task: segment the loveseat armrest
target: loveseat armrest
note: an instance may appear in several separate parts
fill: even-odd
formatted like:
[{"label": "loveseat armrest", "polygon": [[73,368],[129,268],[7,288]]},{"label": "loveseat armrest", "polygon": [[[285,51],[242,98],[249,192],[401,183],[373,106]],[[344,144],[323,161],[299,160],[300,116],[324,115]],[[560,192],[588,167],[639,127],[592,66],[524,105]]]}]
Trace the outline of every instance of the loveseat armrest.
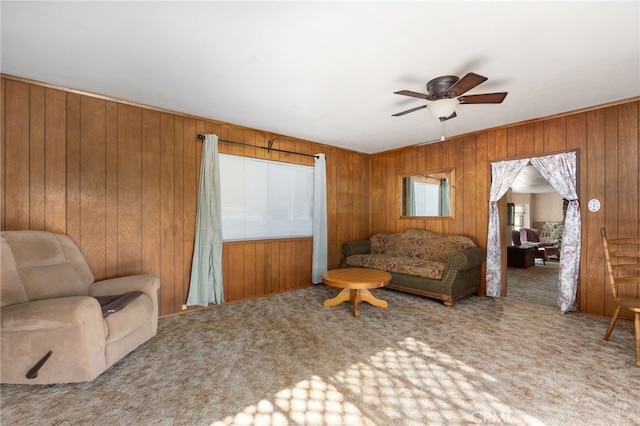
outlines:
[{"label": "loveseat armrest", "polygon": [[160,286],[159,276],[148,274],[144,275],[133,275],[114,278],[95,282],[89,285],[89,295],[94,296],[99,296],[118,295],[133,291],[141,291],[149,295],[153,300],[157,300],[157,292]]},{"label": "loveseat armrest", "polygon": [[481,282],[480,271],[480,266],[486,259],[486,251],[478,247],[458,251],[450,255],[448,259],[441,283],[441,293],[445,296],[444,299],[445,306],[451,306],[454,298],[477,292]]},{"label": "loveseat armrest", "polygon": [[361,240],[357,241],[353,241],[344,243],[342,247],[342,253],[347,257],[358,254],[370,254],[371,247],[370,240]]},{"label": "loveseat armrest", "polygon": [[[457,270],[466,270],[474,268],[482,264],[486,259],[486,250],[482,248],[476,247],[466,249],[455,253],[455,254],[462,255],[464,259],[461,263],[459,259]],[[451,263],[453,255],[447,263]]]}]

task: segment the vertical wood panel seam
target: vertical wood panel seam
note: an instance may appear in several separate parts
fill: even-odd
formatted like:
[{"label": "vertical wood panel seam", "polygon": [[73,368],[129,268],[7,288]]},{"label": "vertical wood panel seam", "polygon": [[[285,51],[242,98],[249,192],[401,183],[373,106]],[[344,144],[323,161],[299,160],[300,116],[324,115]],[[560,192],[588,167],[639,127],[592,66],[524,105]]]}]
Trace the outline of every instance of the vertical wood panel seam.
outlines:
[{"label": "vertical wood panel seam", "polygon": [[[6,149],[7,126],[3,125],[1,130],[2,132],[1,155],[2,155],[0,163],[2,167],[0,173],[2,173],[2,192],[0,195],[2,199],[0,203],[0,231],[4,231],[6,228],[6,210],[5,206],[6,202]],[[2,116],[0,119],[3,124],[6,124],[6,82],[3,78],[0,82],[0,87],[1,95],[0,93],[1,107],[0,105]]]},{"label": "vertical wood panel seam", "polygon": [[143,222],[143,216],[144,206],[142,206],[143,198],[142,196],[144,188],[143,187],[143,176],[144,172],[143,161],[143,147],[144,143],[143,136],[143,130],[144,126],[143,119],[142,109],[138,107],[139,113],[139,119],[140,123],[139,130],[140,147],[139,164],[139,168],[140,172],[139,181],[140,207],[139,224],[138,226],[140,238],[139,255],[140,260],[139,264],[140,272],[141,274],[144,263],[144,259]]},{"label": "vertical wood panel seam", "polygon": [[47,230],[47,211],[46,206],[48,197],[47,196],[47,154],[47,124],[47,89],[44,89],[43,110],[43,163],[43,174],[44,172],[43,181],[43,230]]},{"label": "vertical wood panel seam", "polygon": [[115,266],[116,274],[120,275],[120,262],[118,261],[119,257],[120,242],[118,237],[120,233],[120,217],[119,213],[120,209],[119,184],[120,164],[119,159],[120,143],[119,120],[121,111],[120,104],[116,104],[116,108],[115,139],[116,146],[115,155],[115,163],[116,167],[115,178],[115,195],[116,235],[114,236],[115,246],[115,254],[116,264]]},{"label": "vertical wood panel seam", "polygon": [[28,227],[32,230],[31,221],[31,199],[32,195],[31,191],[32,181],[31,177],[32,159],[31,121],[31,97],[33,85],[29,84],[28,115],[28,127],[27,131],[28,139],[28,152],[29,150],[28,158],[27,171],[26,171],[28,178],[28,196],[26,205],[27,209]]},{"label": "vertical wood panel seam", "polygon": [[82,105],[84,97],[80,95],[78,106],[78,166],[77,170],[78,186],[78,197],[77,201],[78,207],[78,241],[77,243],[82,251],[82,190],[83,186],[82,181],[82,139],[83,141],[82,110],[83,110]]},{"label": "vertical wood panel seam", "polygon": [[108,209],[108,160],[107,155],[108,149],[107,145],[109,141],[107,136],[108,132],[107,107],[107,101],[103,101],[104,119],[104,153],[103,157],[104,167],[104,176],[103,180],[104,192],[104,222],[103,224],[105,237],[102,243],[103,245],[103,254],[104,274],[107,275],[108,267],[107,261],[108,257],[107,252],[108,248],[106,235],[108,231],[107,227],[108,221],[107,215],[109,214]]}]

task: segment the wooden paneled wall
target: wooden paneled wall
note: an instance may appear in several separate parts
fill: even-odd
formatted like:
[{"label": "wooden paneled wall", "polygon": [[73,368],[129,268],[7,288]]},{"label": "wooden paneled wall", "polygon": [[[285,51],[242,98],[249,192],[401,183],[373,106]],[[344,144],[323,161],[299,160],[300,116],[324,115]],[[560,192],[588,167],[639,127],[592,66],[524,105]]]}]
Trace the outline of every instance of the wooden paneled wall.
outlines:
[{"label": "wooden paneled wall", "polygon": [[[67,90],[4,75],[1,81],[2,124],[0,190],[0,230],[41,229],[68,234],[78,243],[97,279],[142,272],[155,273],[161,277],[161,316],[180,312],[187,295],[194,240],[195,216],[201,148],[197,133],[217,133],[221,138],[262,146],[277,136],[276,148],[307,153],[325,152],[327,159],[329,245],[329,268],[336,268],[342,260],[341,246],[344,241],[367,238],[376,231],[418,228],[449,234],[466,233],[486,247],[491,162],[577,150],[579,159],[579,192],[583,225],[579,297],[580,311],[598,315],[610,315],[614,307],[605,284],[599,228],[605,225],[611,237],[640,234],[640,134],[640,101],[636,100],[576,113],[489,130],[451,139],[444,142],[369,155],[184,114],[169,112],[108,98]],[[225,243],[223,258],[226,301],[233,301],[310,286],[311,238],[294,239]],[[399,219],[399,175],[455,168],[455,219],[427,220]],[[313,158],[221,143],[221,152],[312,165]],[[595,214],[588,211],[585,205],[590,198],[600,198],[603,208]]]},{"label": "wooden paneled wall", "polygon": [[[270,138],[277,137],[275,148],[313,154],[325,152],[327,160],[329,247],[329,268],[337,267],[341,260],[342,241],[367,238],[369,206],[368,191],[369,156],[338,148],[192,116],[165,111],[89,94],[83,94],[9,76],[2,76],[1,194],[0,230],[30,229],[66,233],[79,245],[97,280],[126,274],[153,273],[161,277],[160,314],[165,315],[181,312],[188,291],[193,248],[201,147],[197,133],[214,133],[224,139],[264,146]],[[228,302],[311,286],[311,238],[225,243],[223,256],[225,296]],[[313,165],[313,158],[221,143],[220,152],[301,164]]]},{"label": "wooden paneled wall", "polygon": [[[475,238],[481,246],[486,247],[487,241],[489,191],[491,179],[490,162],[574,151],[578,152],[579,195],[582,220],[582,250],[578,299],[580,311],[596,315],[611,315],[614,305],[605,281],[602,249],[599,230],[604,225],[610,237],[640,235],[640,177],[638,165],[640,161],[640,101],[633,101],[477,133],[439,143],[391,151],[373,155],[371,161],[371,200],[370,233],[384,230],[395,231],[413,228],[425,229],[448,234],[464,233]],[[407,220],[399,218],[400,175],[435,170],[455,167],[455,218],[435,220]],[[589,212],[586,206],[591,198],[598,198],[603,205],[598,213]],[[638,297],[637,289],[629,293]]]}]

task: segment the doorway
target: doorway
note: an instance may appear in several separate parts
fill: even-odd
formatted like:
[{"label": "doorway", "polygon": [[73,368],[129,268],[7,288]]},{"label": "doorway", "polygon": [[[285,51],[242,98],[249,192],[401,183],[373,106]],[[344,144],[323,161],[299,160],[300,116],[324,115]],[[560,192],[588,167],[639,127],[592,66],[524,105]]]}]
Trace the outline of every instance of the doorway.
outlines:
[{"label": "doorway", "polygon": [[[503,233],[507,243],[507,270],[505,283],[508,297],[517,298],[541,305],[556,306],[558,295],[559,248],[561,243],[564,224],[565,200],[549,183],[532,164],[528,163],[518,175],[505,195],[508,207],[507,212],[506,228]],[[523,261],[523,252],[530,257],[525,264]],[[533,236],[533,242],[527,240],[527,236]]]},{"label": "doorway", "polygon": [[[530,162],[564,199],[568,200],[564,224],[558,277],[559,283],[558,304],[562,313],[577,310],[576,303],[581,243],[581,221],[577,191],[577,153],[573,151],[567,153],[491,163],[491,172],[492,176],[490,193],[486,280],[487,284],[487,297],[501,297],[506,276],[506,257],[503,252],[507,244],[501,226],[499,202],[511,187],[517,176]],[[501,214],[506,215],[506,207]]]}]

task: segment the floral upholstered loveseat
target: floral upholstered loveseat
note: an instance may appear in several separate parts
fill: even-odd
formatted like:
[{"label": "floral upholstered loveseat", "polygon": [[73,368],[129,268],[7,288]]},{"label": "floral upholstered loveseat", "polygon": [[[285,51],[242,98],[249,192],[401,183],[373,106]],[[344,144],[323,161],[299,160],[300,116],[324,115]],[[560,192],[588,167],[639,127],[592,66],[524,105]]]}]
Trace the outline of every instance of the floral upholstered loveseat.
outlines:
[{"label": "floral upholstered loveseat", "polygon": [[552,243],[556,248],[561,246],[564,229],[564,224],[561,222],[534,222],[532,228],[537,230],[539,234],[539,240],[544,243]]},{"label": "floral upholstered loveseat", "polygon": [[442,300],[446,306],[452,306],[454,300],[478,292],[481,280],[481,265],[486,259],[486,251],[478,246],[471,238],[464,236],[444,236],[424,230],[407,230],[399,233],[384,232],[373,235],[370,239],[344,243],[342,249],[345,258],[342,267],[362,267],[387,271],[391,274],[392,280],[386,287]]}]

